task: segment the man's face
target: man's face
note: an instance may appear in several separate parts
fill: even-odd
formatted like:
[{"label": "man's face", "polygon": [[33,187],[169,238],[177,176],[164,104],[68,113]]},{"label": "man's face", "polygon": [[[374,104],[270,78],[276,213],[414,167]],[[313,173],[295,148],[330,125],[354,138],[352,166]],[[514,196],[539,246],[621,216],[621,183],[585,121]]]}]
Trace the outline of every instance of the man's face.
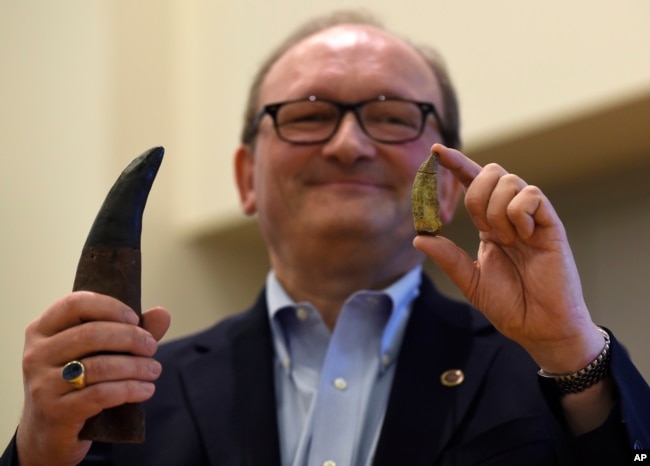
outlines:
[{"label": "man's face", "polygon": [[[401,144],[385,144],[373,141],[362,131],[352,113],[347,112],[337,132],[328,142],[315,145],[296,145],[280,140],[274,130],[271,117],[267,115],[261,121],[253,153],[238,163],[238,178],[243,207],[247,214],[257,213],[262,231],[272,249],[282,244],[296,244],[305,238],[346,239],[370,241],[381,238],[401,247],[410,247],[414,234],[410,204],[411,185],[418,167],[427,155],[432,144],[441,140],[434,118],[430,116],[422,136],[414,141]],[[437,110],[442,111],[441,93],[436,79],[422,58],[406,44],[378,29],[364,26],[339,26],[309,37],[291,48],[272,67],[261,87],[259,108],[267,104],[312,96],[347,103],[376,98],[381,95],[435,103]]]}]

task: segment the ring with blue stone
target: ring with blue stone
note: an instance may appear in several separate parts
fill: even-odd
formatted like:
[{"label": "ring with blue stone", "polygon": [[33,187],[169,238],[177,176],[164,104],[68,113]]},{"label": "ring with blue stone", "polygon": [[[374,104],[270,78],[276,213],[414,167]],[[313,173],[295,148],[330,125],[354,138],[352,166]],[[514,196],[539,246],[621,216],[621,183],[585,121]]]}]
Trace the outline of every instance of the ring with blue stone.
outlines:
[{"label": "ring with blue stone", "polygon": [[77,360],[68,362],[63,368],[62,371],[62,375],[63,379],[69,383],[77,389],[81,389],[86,386],[85,373],[85,368],[83,364]]}]

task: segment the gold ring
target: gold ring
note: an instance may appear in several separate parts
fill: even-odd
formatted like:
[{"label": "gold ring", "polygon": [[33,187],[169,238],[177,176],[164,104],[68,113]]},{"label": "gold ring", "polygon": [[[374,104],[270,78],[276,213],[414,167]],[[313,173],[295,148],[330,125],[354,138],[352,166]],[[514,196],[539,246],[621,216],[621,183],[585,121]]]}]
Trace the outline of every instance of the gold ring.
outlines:
[{"label": "gold ring", "polygon": [[85,373],[85,368],[83,364],[77,360],[68,362],[63,368],[62,371],[62,375],[63,379],[69,383],[77,389],[81,389],[86,386]]}]

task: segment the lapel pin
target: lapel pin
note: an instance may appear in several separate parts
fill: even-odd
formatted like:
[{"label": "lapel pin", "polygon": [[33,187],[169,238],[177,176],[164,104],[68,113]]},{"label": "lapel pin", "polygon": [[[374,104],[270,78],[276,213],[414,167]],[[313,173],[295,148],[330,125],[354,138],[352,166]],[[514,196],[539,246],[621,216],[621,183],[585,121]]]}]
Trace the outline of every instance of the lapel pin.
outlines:
[{"label": "lapel pin", "polygon": [[448,387],[452,387],[457,386],[463,383],[464,379],[464,374],[462,370],[458,369],[451,369],[442,373],[440,380],[441,380],[442,385]]}]

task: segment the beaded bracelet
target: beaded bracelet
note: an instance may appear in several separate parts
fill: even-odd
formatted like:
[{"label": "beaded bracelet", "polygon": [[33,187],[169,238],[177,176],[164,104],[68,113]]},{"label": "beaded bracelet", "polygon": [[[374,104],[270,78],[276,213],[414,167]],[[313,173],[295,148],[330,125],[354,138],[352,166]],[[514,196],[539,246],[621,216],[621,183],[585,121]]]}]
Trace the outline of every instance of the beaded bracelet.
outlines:
[{"label": "beaded bracelet", "polygon": [[593,361],[583,368],[575,372],[563,374],[558,374],[546,372],[541,369],[537,372],[540,376],[554,379],[563,393],[579,393],[594,385],[608,376],[610,365],[610,336],[606,331],[599,327],[598,329],[603,335],[605,341],[605,345],[600,353]]}]

